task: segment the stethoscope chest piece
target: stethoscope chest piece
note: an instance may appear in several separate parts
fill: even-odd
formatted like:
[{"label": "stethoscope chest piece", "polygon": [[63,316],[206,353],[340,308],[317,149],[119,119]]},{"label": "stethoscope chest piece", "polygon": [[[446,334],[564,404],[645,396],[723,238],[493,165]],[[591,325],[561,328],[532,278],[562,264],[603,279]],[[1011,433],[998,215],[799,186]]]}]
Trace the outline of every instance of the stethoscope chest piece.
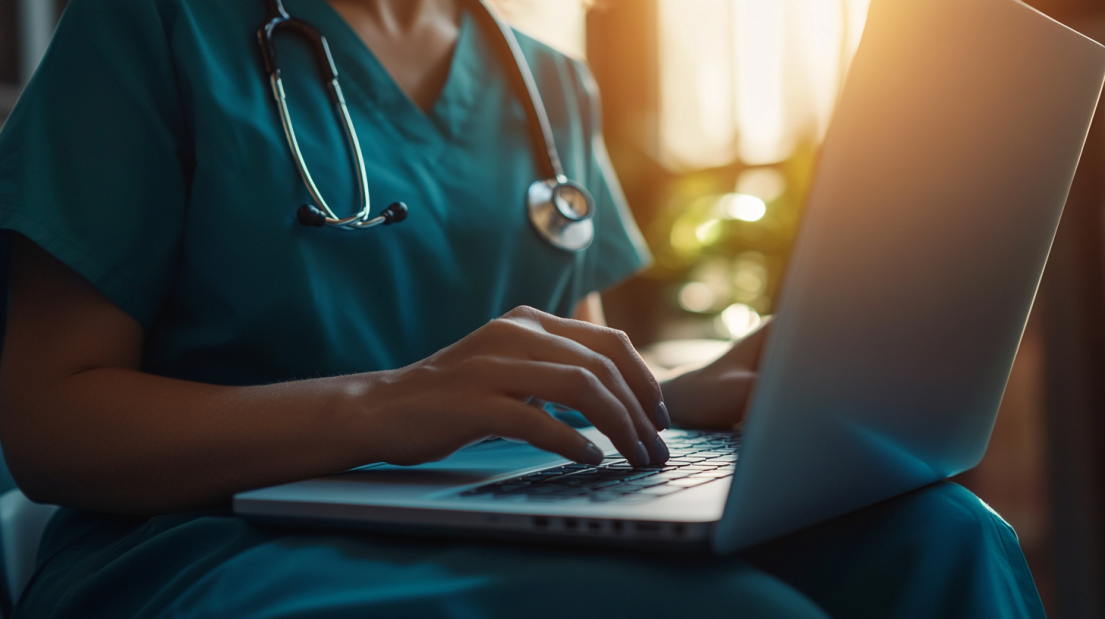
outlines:
[{"label": "stethoscope chest piece", "polygon": [[[318,29],[289,15],[280,0],[265,0],[267,16],[257,33],[266,72],[292,157],[314,204],[303,204],[297,212],[297,222],[308,227],[331,227],[347,230],[359,230],[403,221],[407,215],[407,205],[397,201],[375,216],[370,215],[369,189],[364,160],[358,137],[339,83],[337,70],[326,39]],[[535,152],[535,163],[539,174],[546,179],[534,182],[527,191],[526,204],[529,219],[540,236],[554,247],[567,252],[580,252],[592,243],[595,234],[592,218],[595,206],[592,196],[583,186],[566,178],[556,148],[552,129],[536,83],[510,26],[501,20],[483,0],[471,0],[478,9],[475,13],[494,35],[491,40],[506,61],[508,77],[524,104]],[[303,37],[313,48],[324,85],[345,133],[355,173],[361,202],[360,209],[347,217],[339,217],[326,202],[312,178],[300,149],[286,100],[273,39],[278,32],[285,30]]]},{"label": "stethoscope chest piece", "polygon": [[594,236],[594,227],[592,217],[595,209],[593,198],[584,187],[563,177],[555,179],[539,180],[530,185],[527,194],[527,209],[530,221],[539,235],[554,247],[569,252],[577,252],[586,248],[592,243]]}]

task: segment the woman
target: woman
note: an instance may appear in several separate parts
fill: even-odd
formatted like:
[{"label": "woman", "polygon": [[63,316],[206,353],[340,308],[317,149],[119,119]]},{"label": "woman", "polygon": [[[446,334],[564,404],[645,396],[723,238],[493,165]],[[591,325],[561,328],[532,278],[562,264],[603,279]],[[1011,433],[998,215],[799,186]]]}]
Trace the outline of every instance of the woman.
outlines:
[{"label": "woman", "polygon": [[[1043,615],[1012,531],[961,487],[939,484],[728,558],[709,559],[301,532],[256,527],[232,516],[224,506],[234,492],[343,470],[369,461],[409,464],[434,460],[489,434],[517,438],[583,463],[602,456],[580,434],[522,402],[531,395],[580,409],[635,464],[667,460],[660,431],[671,425],[716,427],[738,423],[763,334],[748,339],[712,366],[659,386],[622,335],[603,327],[597,293],[639,269],[648,258],[605,160],[591,80],[584,66],[522,37],[568,175],[595,194],[595,242],[575,255],[546,246],[530,229],[519,200],[535,175],[525,115],[484,32],[458,0],[287,0],[288,11],[319,28],[329,41],[366,158],[374,203],[408,202],[409,223],[357,234],[298,226],[294,210],[308,199],[283,138],[253,34],[266,15],[262,0],[72,0],[43,64],[0,135],[0,227],[13,232],[10,317],[0,372],[4,410],[0,430],[13,475],[32,499],[70,506],[54,519],[39,552],[42,560],[15,616],[295,616],[573,614],[612,615]],[[305,158],[331,204],[352,204],[357,196],[338,128],[306,47],[281,38],[280,63]]]}]

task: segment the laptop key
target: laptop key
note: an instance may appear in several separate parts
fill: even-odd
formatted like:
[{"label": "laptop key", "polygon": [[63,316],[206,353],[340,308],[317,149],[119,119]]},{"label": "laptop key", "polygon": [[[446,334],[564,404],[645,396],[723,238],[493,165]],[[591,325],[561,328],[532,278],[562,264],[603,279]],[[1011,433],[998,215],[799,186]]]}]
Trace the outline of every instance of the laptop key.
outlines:
[{"label": "laptop key", "polygon": [[622,483],[620,480],[596,480],[595,482],[587,485],[586,487],[595,489],[599,488],[603,488],[616,485]]},{"label": "laptop key", "polygon": [[620,489],[623,488],[634,491],[667,483],[666,480],[654,478],[645,478],[643,479],[630,481],[620,485],[616,488]]},{"label": "laptop key", "polygon": [[653,476],[662,480],[672,480],[687,477],[696,473],[696,471],[687,470],[683,471],[673,471],[663,472]]},{"label": "laptop key", "polygon": [[622,478],[625,481],[631,481],[644,479],[654,477],[659,474],[653,471],[644,471],[642,472],[637,472]]},{"label": "laptop key", "polygon": [[702,472],[697,472],[687,478],[695,479],[699,478],[706,479],[716,479],[730,476],[731,472],[721,471],[706,471]]},{"label": "laptop key", "polygon": [[663,496],[677,492],[683,489],[684,487],[668,485],[663,485],[642,489],[636,492],[635,495],[658,496]]},{"label": "laptop key", "polygon": [[670,481],[668,485],[676,487],[681,487],[685,488],[692,487],[711,482],[716,480],[716,478],[684,478]]}]

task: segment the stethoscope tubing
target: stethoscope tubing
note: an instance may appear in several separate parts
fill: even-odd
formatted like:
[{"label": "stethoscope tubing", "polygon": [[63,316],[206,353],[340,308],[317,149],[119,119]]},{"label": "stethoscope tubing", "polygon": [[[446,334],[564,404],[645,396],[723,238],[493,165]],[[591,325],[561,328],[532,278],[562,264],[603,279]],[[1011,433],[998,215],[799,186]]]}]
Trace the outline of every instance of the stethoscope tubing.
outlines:
[{"label": "stethoscope tubing", "polygon": [[542,178],[555,179],[560,182],[565,182],[566,178],[556,147],[550,121],[532,73],[511,27],[495,13],[494,9],[483,0],[468,0],[478,7],[473,13],[484,27],[496,31],[500,36],[488,37],[496,48],[500,58],[509,58],[512,62],[504,62],[508,78],[516,90],[516,94],[521,100],[530,102],[530,106],[524,106],[529,121],[527,125],[531,134],[531,143],[541,148],[535,148]]},{"label": "stethoscope tubing", "polygon": [[331,226],[346,229],[355,229],[361,227],[368,227],[370,197],[364,160],[360,144],[339,83],[336,78],[330,82],[330,87],[334,95],[333,99],[337,101],[336,108],[341,119],[348,147],[355,162],[362,209],[355,215],[344,218],[339,218],[324,199],[307,167],[295,134],[279,70],[275,70],[270,79],[275,98],[278,105],[286,139],[293,154],[299,173],[311,196],[328,217],[336,221]]},{"label": "stethoscope tubing", "polygon": [[[273,96],[276,103],[286,140],[301,178],[316,206],[303,205],[298,214],[300,223],[311,226],[355,230],[396,223],[406,218],[406,205],[396,202],[375,217],[370,215],[371,202],[363,153],[339,82],[337,69],[325,37],[313,26],[288,14],[280,0],[265,0],[269,15],[257,33]],[[550,121],[532,73],[512,30],[484,0],[469,0],[476,8],[473,13],[482,26],[499,35],[489,37],[505,65],[507,76],[518,97],[530,105],[523,105],[527,116],[527,126],[535,152],[535,161],[542,178],[531,185],[525,198],[528,216],[537,233],[553,246],[569,252],[578,251],[590,245],[594,232],[591,218],[594,208],[593,199],[585,187],[567,180],[556,147]],[[357,179],[361,208],[352,216],[340,218],[328,204],[314,181],[297,140],[277,61],[273,37],[282,28],[298,34],[315,48],[316,61],[335,111],[341,122]],[[581,215],[565,205],[565,192],[584,202],[586,207]]]}]

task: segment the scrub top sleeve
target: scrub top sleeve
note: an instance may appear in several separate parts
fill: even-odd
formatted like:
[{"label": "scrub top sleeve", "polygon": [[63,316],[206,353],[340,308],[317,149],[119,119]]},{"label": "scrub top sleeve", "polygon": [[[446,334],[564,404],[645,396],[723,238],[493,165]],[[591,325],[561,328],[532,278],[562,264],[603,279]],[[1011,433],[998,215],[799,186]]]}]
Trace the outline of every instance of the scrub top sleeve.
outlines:
[{"label": "scrub top sleeve", "polygon": [[0,228],[22,233],[87,279],[115,304],[148,328],[168,292],[173,276],[187,202],[189,169],[186,126],[174,74],[165,13],[168,0],[71,0],[43,60],[0,133]]},{"label": "scrub top sleeve", "polygon": [[587,65],[577,60],[571,60],[570,65],[574,73],[585,124],[584,130],[590,141],[590,153],[585,184],[593,195],[596,207],[594,222],[596,229],[593,243],[586,253],[582,294],[605,290],[622,281],[651,263],[651,254],[634,220],[608,156],[602,131],[601,118],[601,104],[597,85]]}]

